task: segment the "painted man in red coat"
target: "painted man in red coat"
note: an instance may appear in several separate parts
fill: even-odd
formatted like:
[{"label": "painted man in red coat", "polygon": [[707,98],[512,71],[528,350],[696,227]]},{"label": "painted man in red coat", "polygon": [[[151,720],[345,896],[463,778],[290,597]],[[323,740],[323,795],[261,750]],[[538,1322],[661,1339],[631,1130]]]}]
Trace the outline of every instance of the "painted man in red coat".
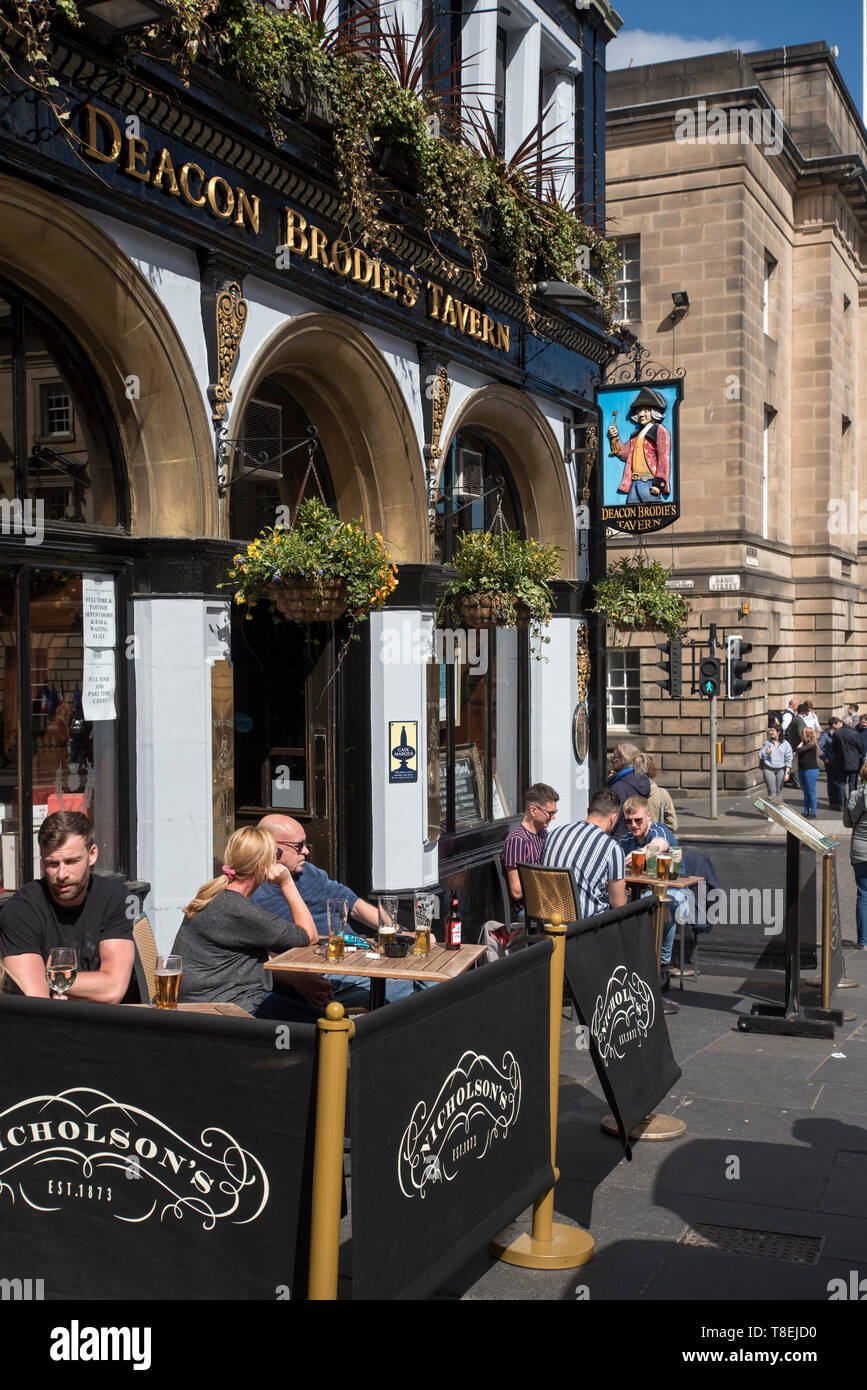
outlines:
[{"label": "painted man in red coat", "polygon": [[644,386],[631,405],[626,417],[636,426],[635,432],[625,444],[621,443],[616,424],[609,427],[610,454],[624,460],[625,466],[618,492],[625,495],[625,504],[641,504],[667,497],[670,493],[671,435],[662,422],[666,412],[666,400],[660,393]]}]

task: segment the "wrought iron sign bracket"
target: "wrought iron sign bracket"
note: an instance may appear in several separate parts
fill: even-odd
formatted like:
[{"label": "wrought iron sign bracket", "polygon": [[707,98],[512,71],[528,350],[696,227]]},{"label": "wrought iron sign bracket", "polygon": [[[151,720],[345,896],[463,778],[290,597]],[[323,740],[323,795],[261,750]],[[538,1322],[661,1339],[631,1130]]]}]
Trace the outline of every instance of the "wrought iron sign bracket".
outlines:
[{"label": "wrought iron sign bracket", "polygon": [[[217,447],[218,481],[218,495],[222,498],[236,482],[250,478],[263,469],[270,468],[287,456],[304,447],[308,448],[312,456],[319,441],[318,430],[312,425],[307,427],[307,433],[278,454],[269,454],[264,451],[253,453],[244,448],[247,439],[229,437],[227,426],[219,431]],[[229,478],[229,464],[233,457],[242,461],[246,466],[243,474],[238,474],[233,478]]]}]

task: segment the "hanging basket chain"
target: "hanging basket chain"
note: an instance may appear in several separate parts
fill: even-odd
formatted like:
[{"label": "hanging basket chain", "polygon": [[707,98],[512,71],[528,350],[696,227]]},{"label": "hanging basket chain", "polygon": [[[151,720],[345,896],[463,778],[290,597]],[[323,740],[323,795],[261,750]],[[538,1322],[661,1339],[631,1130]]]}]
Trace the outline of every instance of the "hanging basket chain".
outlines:
[{"label": "hanging basket chain", "polygon": [[308,445],[308,463],[290,519],[289,531],[293,532],[309,476],[312,472],[319,492],[320,498],[324,506],[328,505],[324,493],[323,487],[316,468],[314,460],[316,445],[316,441],[311,440]]}]

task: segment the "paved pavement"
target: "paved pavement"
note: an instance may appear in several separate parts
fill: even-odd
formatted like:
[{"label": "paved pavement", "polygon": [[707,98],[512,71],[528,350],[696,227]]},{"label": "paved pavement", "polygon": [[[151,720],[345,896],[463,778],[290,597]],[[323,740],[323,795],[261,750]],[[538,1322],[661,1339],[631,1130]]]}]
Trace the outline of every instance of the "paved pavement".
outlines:
[{"label": "paved pavement", "polygon": [[[821,827],[841,836],[839,875],[847,976],[859,987],[835,993],[831,1004],[855,1012],[832,1042],[738,1032],[737,1021],[757,999],[780,1001],[783,973],[705,974],[672,992],[680,1013],[667,1019],[673,1052],[684,1074],[659,1109],[686,1121],[686,1133],[677,1141],[637,1143],[632,1163],[623,1159],[619,1142],[599,1129],[607,1107],[587,1053],[576,1049],[576,1023],[564,1020],[562,1038],[557,1213],[591,1231],[596,1258],[577,1271],[534,1272],[511,1268],[483,1256],[444,1289],[439,1297],[466,1300],[589,1300],[590,1304],[620,1300],[705,1300],[721,1325],[728,1316],[720,1305],[743,1301],[770,1306],[769,1300],[816,1304],[811,1317],[831,1312],[828,1284],[858,1271],[867,1297],[867,954],[854,951],[854,887],[848,861],[848,837],[839,816],[820,811]],[[693,799],[679,807],[682,833],[717,833],[734,838],[779,838],[785,833],[751,808],[751,796],[720,798],[720,820],[709,822],[706,803]],[[715,1233],[716,1248],[689,1243],[696,1222],[723,1228]],[[664,1316],[668,1332],[684,1324],[684,1310]],[[809,1325],[810,1309],[799,1310],[785,1320]],[[802,990],[802,1003],[819,1003],[818,991]],[[754,1322],[768,1324],[767,1310],[753,1313]],[[800,796],[791,792],[785,801],[800,808]],[[682,1345],[709,1346],[694,1338]]]}]

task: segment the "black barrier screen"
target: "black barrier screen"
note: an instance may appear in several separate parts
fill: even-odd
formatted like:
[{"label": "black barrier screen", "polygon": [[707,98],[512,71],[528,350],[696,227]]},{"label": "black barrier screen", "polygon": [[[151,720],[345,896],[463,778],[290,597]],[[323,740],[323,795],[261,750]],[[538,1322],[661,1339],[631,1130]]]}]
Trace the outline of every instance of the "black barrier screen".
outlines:
[{"label": "black barrier screen", "polygon": [[661,1101],[682,1074],[671,1051],[659,990],[650,900],[584,920],[566,936],[565,971],[581,1022],[588,1031],[588,1044],[601,1085],[617,1122],[626,1155],[631,1158],[630,1131]]},{"label": "black barrier screen", "polygon": [[45,1299],[277,1299],[290,1297],[300,1208],[305,1202],[305,1151],[311,1113],[315,1028],[304,1025],[277,1025],[252,1020],[11,997],[0,1000],[0,1268],[4,1278],[42,1280]]},{"label": "black barrier screen", "polygon": [[837,987],[844,976],[844,964],[842,944],[842,930],[837,872],[837,862],[835,854],[830,864],[831,886],[830,955],[830,987],[832,991]]},{"label": "black barrier screen", "polygon": [[352,1155],[352,1242],[355,1298],[364,1299],[420,1299],[430,1295],[471,1256],[483,1250],[494,1236],[551,1185],[549,1098],[549,977],[551,946],[546,942],[357,1021],[350,1068]]}]

